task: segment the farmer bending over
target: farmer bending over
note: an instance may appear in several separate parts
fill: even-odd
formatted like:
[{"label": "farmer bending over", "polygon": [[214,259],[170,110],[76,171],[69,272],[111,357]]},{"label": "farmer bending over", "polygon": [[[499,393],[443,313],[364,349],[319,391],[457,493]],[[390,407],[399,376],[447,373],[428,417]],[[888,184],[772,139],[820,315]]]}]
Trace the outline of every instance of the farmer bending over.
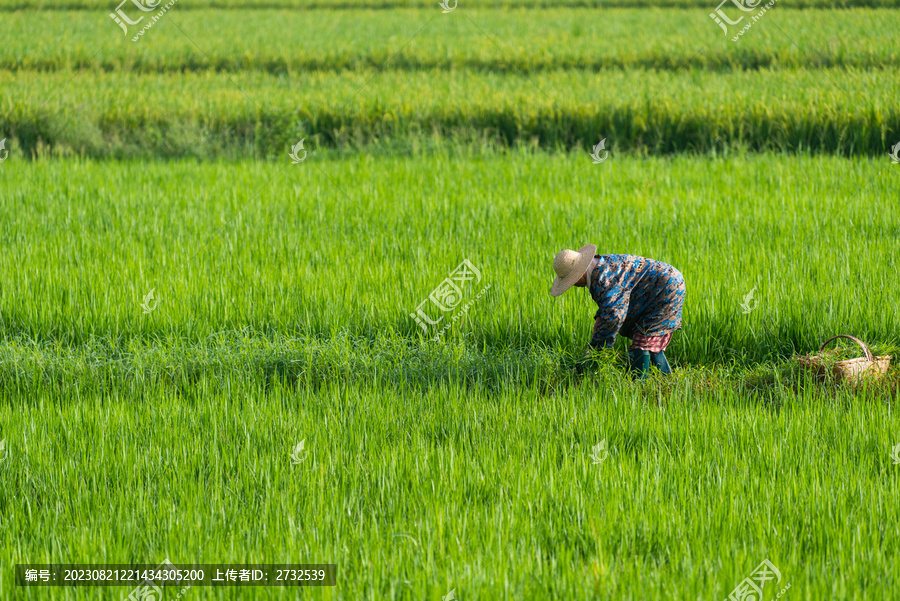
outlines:
[{"label": "farmer bending over", "polygon": [[587,287],[593,299],[598,304],[590,346],[594,348],[612,347],[618,334],[633,340],[629,350],[629,367],[641,380],[648,375],[651,362],[664,374],[672,373],[664,352],[670,342],[674,331],[681,328],[681,315],[685,292],[684,278],[678,270],[666,263],[633,255],[596,255],[596,245],[586,245],[578,251],[566,249],[556,255],[552,264],[557,276],[551,287],[551,295],[557,297],[572,286]]}]

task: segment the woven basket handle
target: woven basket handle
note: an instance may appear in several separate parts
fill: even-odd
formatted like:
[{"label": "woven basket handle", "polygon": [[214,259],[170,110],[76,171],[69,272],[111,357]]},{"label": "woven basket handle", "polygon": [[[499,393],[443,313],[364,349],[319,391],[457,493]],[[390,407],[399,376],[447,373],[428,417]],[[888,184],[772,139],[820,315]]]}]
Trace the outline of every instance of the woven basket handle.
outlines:
[{"label": "woven basket handle", "polygon": [[830,338],[823,343],[820,349],[820,352],[823,351],[828,343],[838,338],[846,338],[851,340],[855,342],[862,348],[865,353],[867,360],[874,363],[875,361],[875,357],[865,343],[858,339],[852,336],[848,335],[837,335]]}]

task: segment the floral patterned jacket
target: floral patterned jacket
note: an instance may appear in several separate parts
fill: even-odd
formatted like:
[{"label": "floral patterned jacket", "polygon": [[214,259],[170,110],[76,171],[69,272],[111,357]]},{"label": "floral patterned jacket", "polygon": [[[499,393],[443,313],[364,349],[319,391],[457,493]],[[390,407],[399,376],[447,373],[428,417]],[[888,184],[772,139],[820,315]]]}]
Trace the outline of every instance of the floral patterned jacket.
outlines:
[{"label": "floral patterned jacket", "polygon": [[648,336],[662,336],[681,328],[681,315],[685,292],[685,283],[682,274],[672,266],[662,262],[633,255],[616,254],[612,255],[596,255],[589,273],[588,289],[598,308],[595,317],[595,324],[590,344],[593,348],[612,347],[618,334],[631,339],[636,332]]}]

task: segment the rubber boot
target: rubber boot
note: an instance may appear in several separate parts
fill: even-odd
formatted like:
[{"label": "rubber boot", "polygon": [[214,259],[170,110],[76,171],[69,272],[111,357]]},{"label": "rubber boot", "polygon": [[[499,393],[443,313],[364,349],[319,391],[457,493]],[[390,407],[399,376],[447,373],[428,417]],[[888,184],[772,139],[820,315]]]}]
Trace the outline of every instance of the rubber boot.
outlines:
[{"label": "rubber boot", "polygon": [[643,380],[649,375],[650,361],[650,355],[649,351],[638,349],[629,351],[629,366],[634,378],[637,380]]},{"label": "rubber boot", "polygon": [[672,372],[671,368],[663,351],[654,354],[650,353],[650,360],[653,365],[657,367],[662,374],[671,374]]}]

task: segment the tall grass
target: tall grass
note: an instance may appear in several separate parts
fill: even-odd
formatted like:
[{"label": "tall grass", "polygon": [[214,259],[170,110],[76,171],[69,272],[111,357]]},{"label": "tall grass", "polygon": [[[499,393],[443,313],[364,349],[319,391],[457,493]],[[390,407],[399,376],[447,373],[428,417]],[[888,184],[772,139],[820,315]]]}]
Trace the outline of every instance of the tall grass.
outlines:
[{"label": "tall grass", "polygon": [[[895,343],[900,314],[892,296],[898,272],[893,243],[900,225],[896,212],[883,209],[898,176],[888,157],[855,161],[783,155],[650,159],[614,155],[603,165],[593,165],[587,153],[561,154],[536,151],[467,153],[453,147],[408,156],[332,155],[314,153],[298,166],[286,155],[269,163],[181,162],[5,161],[0,204],[5,251],[0,254],[0,332],[4,337],[82,345],[93,338],[199,339],[225,330],[327,337],[342,329],[372,339],[388,331],[417,342],[419,329],[408,315],[466,257],[480,268],[491,287],[447,338],[474,336],[475,346],[529,348],[534,345],[580,350],[590,334],[591,301],[579,289],[557,301],[548,296],[552,257],[559,249],[594,242],[603,253],[632,253],[661,259],[678,267],[687,279],[686,329],[676,337],[676,355],[690,362],[768,360],[811,349],[830,334],[848,331],[876,342]],[[753,287],[761,308],[746,316],[740,307],[744,297]],[[146,315],[141,308],[143,296],[153,287],[160,307]]]},{"label": "tall grass", "polygon": [[[8,452],[0,468],[0,554],[4,563],[65,561],[282,562],[335,562],[339,586],[307,593],[326,599],[438,599],[454,588],[458,599],[628,599],[723,598],[766,557],[777,566],[794,599],[890,599],[900,586],[893,550],[900,542],[897,468],[888,458],[900,424],[890,405],[870,395],[811,388],[778,404],[751,398],[727,386],[703,391],[682,381],[659,404],[657,383],[635,388],[614,377],[553,394],[526,387],[496,393],[449,383],[424,393],[401,388],[388,391],[377,377],[367,383],[336,381],[315,392],[278,383],[266,388],[236,379],[228,386],[202,378],[178,395],[148,389],[142,394],[64,392],[12,397],[0,392],[2,430]],[[5,598],[122,599],[129,589],[76,588],[14,589],[6,575],[2,584]],[[282,599],[296,594],[275,587],[188,590],[188,599]],[[292,465],[289,451],[301,439],[311,454],[303,463]],[[591,447],[605,439],[610,454],[598,465],[590,457]]]}]

